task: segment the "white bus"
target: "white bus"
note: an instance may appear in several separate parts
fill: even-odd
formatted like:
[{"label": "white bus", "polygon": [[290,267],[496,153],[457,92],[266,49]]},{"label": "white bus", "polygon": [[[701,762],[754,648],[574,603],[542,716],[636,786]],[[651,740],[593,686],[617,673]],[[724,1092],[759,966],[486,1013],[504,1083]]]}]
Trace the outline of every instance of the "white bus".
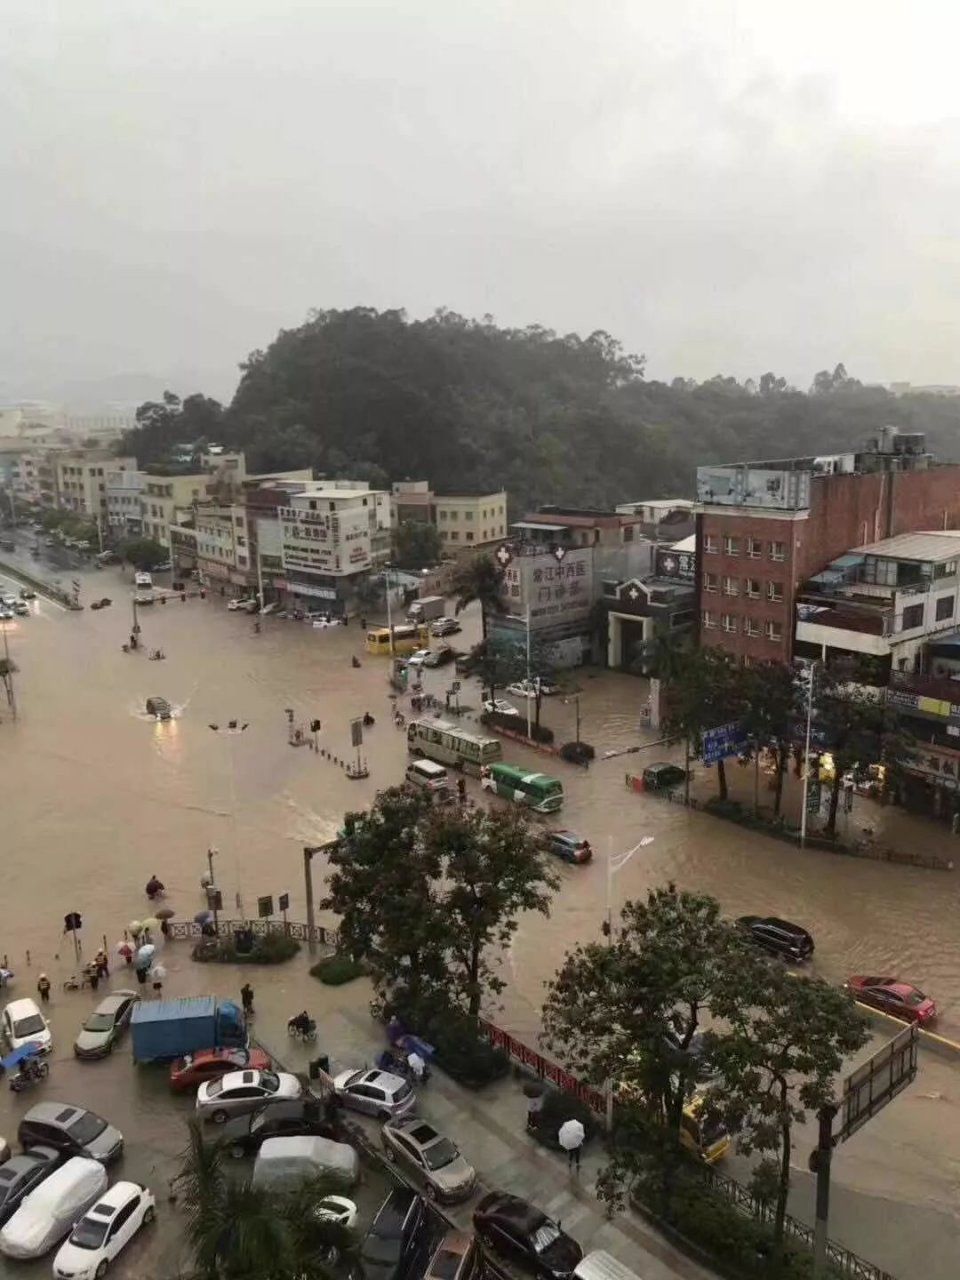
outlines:
[{"label": "white bus", "polygon": [[134,583],[136,590],[152,590],[153,586],[152,576],[149,572],[141,571],[135,572]]},{"label": "white bus", "polygon": [[437,717],[423,717],[409,722],[407,731],[408,749],[411,754],[428,757],[443,764],[447,764],[478,776],[482,767],[501,760],[502,748],[501,740],[464,730],[460,726]]}]

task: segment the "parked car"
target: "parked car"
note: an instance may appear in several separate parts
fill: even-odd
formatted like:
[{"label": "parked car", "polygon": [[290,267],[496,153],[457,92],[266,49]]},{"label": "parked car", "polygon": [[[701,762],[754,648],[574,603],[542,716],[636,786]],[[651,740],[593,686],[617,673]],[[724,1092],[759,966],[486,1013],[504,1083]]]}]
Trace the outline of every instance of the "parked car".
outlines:
[{"label": "parked car", "polygon": [[510,703],[502,699],[485,699],[482,704],[483,711],[489,714],[497,714],[516,717],[519,718],[521,713]]},{"label": "parked car", "polygon": [[16,615],[13,608],[4,606],[0,603],[0,620],[7,621],[14,620]]},{"label": "parked car", "polygon": [[147,1225],[155,1219],[156,1204],[154,1194],[143,1185],[128,1181],[117,1181],[100,1196],[96,1202],[76,1224],[54,1259],[53,1272],[55,1280],[86,1280],[93,1277],[101,1277],[142,1226]]},{"label": "parked car", "polygon": [[42,1053],[49,1053],[52,1048],[52,1038],[49,1025],[36,1004],[31,998],[23,998],[9,1002],[5,1007],[0,1022],[0,1029],[11,1051],[29,1043],[36,1044]]},{"label": "parked car", "polygon": [[227,607],[228,611],[236,611],[255,612],[258,607],[258,603],[256,599],[252,597],[246,597],[244,598],[233,598],[227,602]]},{"label": "parked car", "polygon": [[460,624],[454,617],[444,616],[437,619],[431,624],[430,631],[431,635],[435,637],[442,637],[459,633],[462,629]]},{"label": "parked car", "polygon": [[421,667],[427,665],[426,660],[430,657],[431,653],[430,649],[419,649],[412,653],[407,660],[408,667]]},{"label": "parked car", "polygon": [[151,573],[156,573],[172,571],[173,567],[172,561],[169,559],[160,563],[153,565],[151,569]]},{"label": "parked car", "polygon": [[667,762],[656,762],[643,769],[642,778],[645,788],[651,790],[667,790],[684,782],[686,778],[686,771],[680,766]]},{"label": "parked car", "polygon": [[355,1202],[345,1197],[334,1195],[326,1195],[314,1207],[313,1212],[316,1217],[334,1222],[338,1225],[351,1230],[356,1224],[358,1213],[358,1207]]},{"label": "parked car", "polygon": [[425,1273],[424,1280],[467,1280],[473,1266],[475,1242],[473,1237],[466,1232],[450,1230],[444,1236],[431,1258]]},{"label": "parked car", "polygon": [[30,611],[27,603],[22,600],[18,600],[14,603],[13,608],[14,614],[18,616],[28,616]]},{"label": "parked car", "polygon": [[458,675],[468,676],[476,672],[483,660],[482,654],[472,649],[469,653],[459,655],[455,661],[455,669]]},{"label": "parked car", "polygon": [[35,1146],[51,1147],[68,1156],[83,1156],[105,1164],[119,1157],[123,1149],[123,1135],[93,1111],[61,1102],[51,1101],[36,1104],[23,1116],[18,1127],[18,1140],[24,1149]]},{"label": "parked car", "polygon": [[16,1211],[25,1196],[57,1167],[60,1161],[60,1153],[53,1148],[36,1147],[12,1157],[0,1167],[0,1226]]},{"label": "parked car", "polygon": [[101,1164],[92,1159],[73,1157],[53,1171],[28,1193],[0,1231],[0,1253],[19,1259],[29,1259],[41,1257],[69,1232],[74,1224],[107,1189],[107,1174]]},{"label": "parked car", "polygon": [[36,599],[36,593],[31,589],[27,587],[20,588],[20,598],[25,601],[28,601]]},{"label": "parked car", "polygon": [[426,1228],[424,1202],[416,1192],[406,1187],[397,1187],[392,1190],[378,1212],[361,1246],[360,1258],[364,1280],[403,1280],[412,1271],[412,1265],[419,1255],[426,1250],[428,1239]]},{"label": "parked car", "polygon": [[284,1136],[310,1136],[333,1137],[333,1128],[327,1107],[311,1093],[299,1098],[270,1103],[259,1108],[251,1114],[241,1115],[228,1120],[221,1129],[221,1136],[231,1155],[238,1158],[256,1153],[265,1139]]},{"label": "parked car", "polygon": [[196,1109],[201,1119],[209,1119],[216,1123],[223,1123],[228,1117],[240,1115],[256,1110],[265,1103],[296,1098],[303,1093],[303,1085],[293,1073],[253,1070],[231,1072],[219,1078],[207,1081],[199,1086],[196,1099]]},{"label": "parked car", "polygon": [[529,681],[525,679],[509,684],[505,691],[520,698],[529,699],[537,697],[539,691],[540,696],[554,696],[560,692],[560,686],[555,682],[545,677],[535,677]]},{"label": "parked car", "polygon": [[422,665],[427,668],[437,668],[449,664],[455,660],[456,654],[453,648],[446,644],[441,644],[431,650],[427,651],[427,655],[423,660]]},{"label": "parked car", "polygon": [[592,858],[592,847],[588,841],[569,830],[558,829],[548,831],[545,838],[548,851],[568,862],[576,864],[583,864],[589,862]]},{"label": "parked car", "polygon": [[334,1091],[344,1106],[385,1120],[406,1116],[416,1109],[416,1098],[410,1083],[398,1075],[376,1069],[362,1069],[342,1072],[332,1079]]},{"label": "parked car", "polygon": [[463,1157],[455,1144],[423,1120],[414,1117],[386,1123],[382,1130],[382,1140],[388,1160],[399,1164],[410,1178],[423,1188],[428,1197],[446,1203],[453,1203],[466,1198],[471,1194],[476,1181],[476,1171]]},{"label": "parked car", "polygon": [[357,1149],[349,1144],[318,1135],[288,1135],[267,1138],[262,1142],[255,1160],[251,1182],[253,1186],[281,1190],[321,1179],[328,1185],[336,1185],[342,1189],[350,1189],[360,1180],[359,1155]]},{"label": "parked car", "polygon": [[97,1058],[107,1056],[128,1025],[131,1017],[134,1005],[139,1002],[140,996],[135,990],[118,989],[106,997],[86,1019],[74,1043],[74,1054],[81,1058]]},{"label": "parked car", "polygon": [[561,1230],[560,1226],[528,1201],[507,1193],[492,1192],[482,1198],[473,1215],[474,1228],[485,1260],[499,1273],[520,1271],[539,1280],[568,1280],[584,1253],[577,1242]]},{"label": "parked car", "polygon": [[170,1065],[170,1088],[175,1092],[194,1092],[202,1082],[218,1078],[230,1072],[247,1068],[261,1071],[270,1069],[273,1065],[270,1056],[262,1050],[253,1048],[217,1048],[203,1050],[178,1058]]},{"label": "parked car", "polygon": [[737,923],[754,943],[770,953],[798,962],[808,960],[814,953],[814,942],[811,934],[800,926],[776,917],[761,917],[753,915],[738,917]]},{"label": "parked car", "polygon": [[922,1026],[934,1020],[937,1015],[936,1003],[914,985],[903,982],[892,976],[867,976],[857,975],[848,979],[846,986],[858,1001],[909,1022],[914,1022]]}]

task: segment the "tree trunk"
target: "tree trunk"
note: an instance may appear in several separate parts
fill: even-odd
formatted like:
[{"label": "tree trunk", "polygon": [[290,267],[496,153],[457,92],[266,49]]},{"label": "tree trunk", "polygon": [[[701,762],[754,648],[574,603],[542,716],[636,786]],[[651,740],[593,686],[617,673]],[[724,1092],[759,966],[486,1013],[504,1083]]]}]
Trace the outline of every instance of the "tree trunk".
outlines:
[{"label": "tree trunk", "polygon": [[542,695],[538,693],[535,699],[535,720],[534,722],[536,730],[539,732],[541,711]]},{"label": "tree trunk", "polygon": [[481,633],[482,641],[485,645],[487,638],[487,612],[481,600],[480,604],[481,612]]},{"label": "tree trunk", "polygon": [[828,819],[825,830],[826,834],[832,837],[836,837],[836,824],[839,798],[842,781],[842,776],[839,766],[835,763],[835,770],[834,777],[831,787],[831,793]]},{"label": "tree trunk", "polygon": [[755,743],[754,752],[754,816],[759,817],[760,808],[759,785],[759,773],[760,751],[759,743]]},{"label": "tree trunk", "polygon": [[[781,1148],[780,1175],[774,1222],[774,1238],[775,1250],[779,1255],[783,1240],[790,1180],[791,1130],[790,1121],[783,1121],[781,1125]],[[785,1086],[781,1088],[781,1105],[786,1108]]]},{"label": "tree trunk", "polygon": [[784,780],[787,764],[787,748],[785,743],[781,741],[776,747],[776,783],[774,809],[775,816],[779,816],[781,811]]},{"label": "tree trunk", "polygon": [[726,801],[728,797],[728,791],[727,780],[725,770],[725,761],[721,759],[717,763],[718,790],[719,800]]},{"label": "tree trunk", "polygon": [[481,993],[479,981],[479,972],[481,957],[481,944],[475,939],[471,942],[470,957],[468,968],[469,996],[468,1012],[471,1018],[477,1018],[480,1012],[481,1000]]}]

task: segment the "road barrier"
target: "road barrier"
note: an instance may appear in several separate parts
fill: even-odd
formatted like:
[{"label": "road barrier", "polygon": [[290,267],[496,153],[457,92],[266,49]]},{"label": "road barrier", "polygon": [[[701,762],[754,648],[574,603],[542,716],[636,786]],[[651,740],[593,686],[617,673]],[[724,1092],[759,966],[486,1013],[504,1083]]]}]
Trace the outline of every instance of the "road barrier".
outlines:
[{"label": "road barrier", "polygon": [[[229,937],[238,930],[248,930],[256,936],[281,934],[298,941],[310,941],[310,931],[307,923],[270,919],[226,920],[221,918],[217,922],[216,937]],[[184,921],[168,920],[167,938],[178,940],[198,941],[204,936],[201,925],[195,921]],[[337,930],[321,926],[314,926],[311,939],[320,945],[336,949],[338,938]]]},{"label": "road barrier", "polygon": [[77,609],[82,606],[77,605],[72,594],[30,574],[18,567],[9,565],[5,562],[0,562],[0,570],[38,592],[70,609]]},{"label": "road barrier", "polygon": [[489,1021],[479,1017],[477,1025],[479,1033],[486,1038],[493,1047],[502,1049],[516,1063],[532,1071],[542,1080],[547,1080],[561,1090],[575,1095],[600,1116],[605,1115],[606,1107],[605,1095],[601,1091],[583,1083],[567,1071]]}]

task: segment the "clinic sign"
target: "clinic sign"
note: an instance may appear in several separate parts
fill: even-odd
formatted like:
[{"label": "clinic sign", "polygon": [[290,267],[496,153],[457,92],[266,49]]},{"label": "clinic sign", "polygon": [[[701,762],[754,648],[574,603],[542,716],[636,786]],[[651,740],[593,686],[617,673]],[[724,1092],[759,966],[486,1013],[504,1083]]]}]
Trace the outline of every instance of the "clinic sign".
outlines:
[{"label": "clinic sign", "polygon": [[525,619],[529,607],[531,627],[553,625],[577,621],[589,615],[594,596],[593,561],[591,548],[570,548],[558,557],[552,550],[533,554],[514,554],[503,570],[503,597],[505,613],[519,619]]}]

